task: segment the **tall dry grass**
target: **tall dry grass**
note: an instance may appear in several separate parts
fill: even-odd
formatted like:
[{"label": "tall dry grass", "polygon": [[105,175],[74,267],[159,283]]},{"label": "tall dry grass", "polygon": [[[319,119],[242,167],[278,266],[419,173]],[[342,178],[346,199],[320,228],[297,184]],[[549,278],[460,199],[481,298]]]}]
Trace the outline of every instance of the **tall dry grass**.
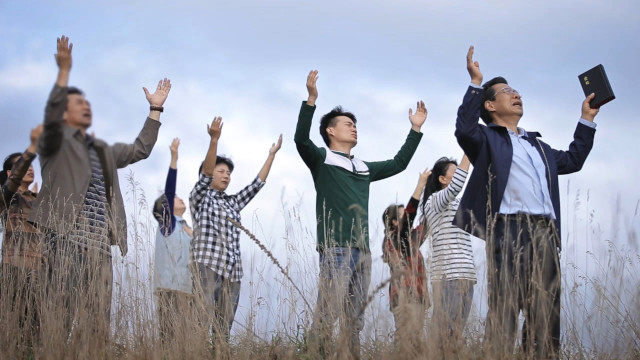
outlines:
[{"label": "tall dry grass", "polygon": [[[201,301],[195,300],[187,310],[174,313],[170,321],[176,331],[173,339],[163,341],[160,336],[155,298],[151,284],[153,246],[155,241],[156,225],[140,185],[131,176],[127,195],[129,223],[129,254],[123,258],[116,252],[113,258],[113,283],[111,317],[108,337],[99,337],[87,330],[95,327],[100,320],[90,316],[90,304],[80,301],[71,334],[64,331],[65,308],[60,302],[64,294],[63,290],[43,286],[44,280],[32,282],[39,285],[25,288],[24,274],[8,276],[4,271],[0,291],[0,359],[64,359],[68,358],[147,359],[319,359],[320,355],[309,348],[307,342],[316,297],[317,257],[313,247],[300,244],[315,244],[315,225],[303,222],[298,207],[282,205],[271,212],[282,212],[285,231],[280,238],[286,251],[269,253],[273,245],[262,231],[259,216],[250,217],[244,227],[258,246],[250,257],[253,261],[245,264],[245,284],[240,297],[248,298],[249,308],[238,313],[230,341],[216,343],[216,351],[212,352],[212,342],[206,320],[208,315]],[[619,242],[609,241],[605,258],[588,253],[590,272],[574,264],[565,264],[563,269],[562,346],[560,359],[640,359],[640,255],[629,247],[620,248]],[[434,358],[435,350],[429,342],[428,324],[432,315],[429,310],[425,316],[426,334],[420,355],[414,357],[409,350],[398,346],[393,340],[394,326],[386,301],[386,279],[373,276],[368,303],[366,324],[362,336],[362,359],[377,359]],[[465,329],[463,343],[457,344],[444,354],[444,358],[471,359],[487,359],[495,356],[483,351],[484,317],[476,307]],[[335,336],[333,347],[336,351],[328,356],[337,359],[348,358],[347,343]],[[637,243],[636,232],[630,231],[623,234],[629,243]],[[517,344],[512,358],[525,358]],[[29,300],[38,303],[38,307],[23,311]],[[14,289],[19,289],[24,293],[16,299]],[[37,315],[35,324],[29,316]]]}]

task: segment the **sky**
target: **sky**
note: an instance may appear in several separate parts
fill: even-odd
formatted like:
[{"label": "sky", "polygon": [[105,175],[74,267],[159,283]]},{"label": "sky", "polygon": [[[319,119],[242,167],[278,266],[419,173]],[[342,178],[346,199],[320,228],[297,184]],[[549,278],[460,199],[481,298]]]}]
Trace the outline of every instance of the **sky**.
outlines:
[{"label": "sky", "polygon": [[[130,220],[154,225],[140,196],[152,203],[164,186],[171,139],[178,136],[182,141],[178,166],[178,195],[187,199],[208,144],[206,125],[217,115],[225,121],[218,152],[230,156],[237,165],[228,191],[234,193],[253,179],[265,160],[272,143],[283,133],[284,143],[276,158],[265,187],[243,212],[243,223],[264,243],[295,280],[302,278],[307,299],[313,303],[317,261],[314,212],[315,196],[311,175],[296,152],[293,138],[300,102],[306,98],[305,80],[310,69],[319,69],[317,108],[311,138],[319,147],[323,142],[316,129],[320,116],[339,104],[358,117],[359,143],[351,153],[364,160],[392,159],[409,132],[408,109],[423,99],[429,111],[421,144],[405,172],[371,185],[369,210],[373,271],[370,291],[389,275],[381,259],[381,213],[388,204],[408,201],[420,173],[442,156],[463,157],[453,135],[457,108],[470,81],[464,61],[468,46],[475,45],[475,56],[486,79],[503,75],[523,96],[524,114],[519,126],[542,133],[542,139],[556,149],[568,149],[584,97],[576,76],[598,64],[603,64],[617,98],[602,108],[595,121],[598,125],[593,149],[581,172],[561,177],[563,264],[566,276],[584,274],[597,276],[612,255],[629,256],[638,253],[638,154],[636,101],[640,52],[640,2],[615,0],[607,2],[562,0],[551,2],[493,1],[253,1],[24,1],[0,1],[0,121],[2,125],[1,157],[27,148],[29,131],[43,120],[44,107],[57,70],[53,56],[57,37],[67,34],[74,45],[71,84],[84,90],[94,112],[91,132],[110,142],[133,142],[149,110],[141,87],[154,88],[160,78],[169,77],[173,85],[161,117],[162,127],[151,157],[119,171]],[[263,334],[282,325],[277,314],[304,309],[274,265],[247,236],[241,242],[245,272],[237,321],[243,326],[253,326]],[[484,286],[484,242],[474,239],[476,264],[480,277],[474,301],[476,315],[486,313],[486,290]],[[119,264],[147,263],[153,244],[154,229],[147,229],[148,239]],[[384,291],[376,293],[368,317],[390,320]],[[375,337],[379,330],[372,325],[364,331]],[[138,239],[132,234],[129,247]],[[290,327],[295,320],[282,320]]]}]

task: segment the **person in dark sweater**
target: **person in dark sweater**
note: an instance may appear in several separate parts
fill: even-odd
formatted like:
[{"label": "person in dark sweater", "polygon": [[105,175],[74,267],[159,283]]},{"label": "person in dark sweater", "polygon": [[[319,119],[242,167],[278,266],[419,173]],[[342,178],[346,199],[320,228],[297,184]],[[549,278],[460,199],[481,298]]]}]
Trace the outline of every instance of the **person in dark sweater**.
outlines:
[{"label": "person in dark sweater", "polygon": [[393,159],[384,161],[366,162],[352,156],[351,151],[357,144],[356,116],[337,107],[323,116],[320,123],[320,133],[328,148],[318,148],[309,137],[312,119],[318,94],[316,85],[318,70],[312,70],[307,77],[308,100],[302,102],[294,139],[298,152],[311,172],[316,190],[317,248],[319,255],[320,270],[317,305],[314,314],[310,340],[319,351],[326,352],[326,344],[331,335],[334,322],[340,317],[344,336],[348,337],[351,356],[359,359],[360,349],[359,334],[364,324],[364,307],[371,276],[371,256],[369,248],[368,217],[369,186],[371,182],[381,180],[399,173],[405,169],[416,150],[422,136],[420,129],[427,117],[427,111],[423,101],[418,102],[415,114],[409,108],[410,131],[403,146]]}]

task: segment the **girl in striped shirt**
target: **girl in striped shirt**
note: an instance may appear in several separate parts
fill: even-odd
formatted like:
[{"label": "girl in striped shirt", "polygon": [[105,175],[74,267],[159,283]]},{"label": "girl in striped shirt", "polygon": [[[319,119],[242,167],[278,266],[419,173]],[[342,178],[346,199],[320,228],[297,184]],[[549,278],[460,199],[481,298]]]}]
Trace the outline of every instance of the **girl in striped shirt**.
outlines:
[{"label": "girl in striped shirt", "polygon": [[473,288],[476,282],[476,274],[473,257],[470,235],[451,224],[459,204],[457,196],[462,190],[469,167],[469,160],[465,154],[459,167],[455,160],[444,157],[438,160],[434,165],[423,194],[422,209],[422,221],[430,238],[430,248],[431,258],[429,271],[433,294],[433,315],[430,327],[433,341],[437,344],[437,348],[445,353],[450,353],[447,348],[452,350],[457,348],[469,314],[473,297]]}]

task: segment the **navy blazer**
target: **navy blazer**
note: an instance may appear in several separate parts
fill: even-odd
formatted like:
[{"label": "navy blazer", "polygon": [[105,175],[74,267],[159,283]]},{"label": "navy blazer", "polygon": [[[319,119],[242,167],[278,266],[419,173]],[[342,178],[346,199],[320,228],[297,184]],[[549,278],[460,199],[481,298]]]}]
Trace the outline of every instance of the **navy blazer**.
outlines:
[{"label": "navy blazer", "polygon": [[[469,158],[474,167],[453,222],[458,227],[482,239],[486,240],[488,230],[495,220],[501,205],[512,163],[513,149],[507,128],[493,124],[486,126],[478,123],[484,90],[470,86],[469,87],[458,110],[455,135],[459,144]],[[593,145],[595,129],[578,122],[569,151],[556,150],[539,140],[540,134],[536,132],[527,132],[527,140],[538,150],[546,168],[545,173],[554,210],[559,238],[560,236],[560,208],[558,174],[568,174],[579,171],[582,167]]]}]

